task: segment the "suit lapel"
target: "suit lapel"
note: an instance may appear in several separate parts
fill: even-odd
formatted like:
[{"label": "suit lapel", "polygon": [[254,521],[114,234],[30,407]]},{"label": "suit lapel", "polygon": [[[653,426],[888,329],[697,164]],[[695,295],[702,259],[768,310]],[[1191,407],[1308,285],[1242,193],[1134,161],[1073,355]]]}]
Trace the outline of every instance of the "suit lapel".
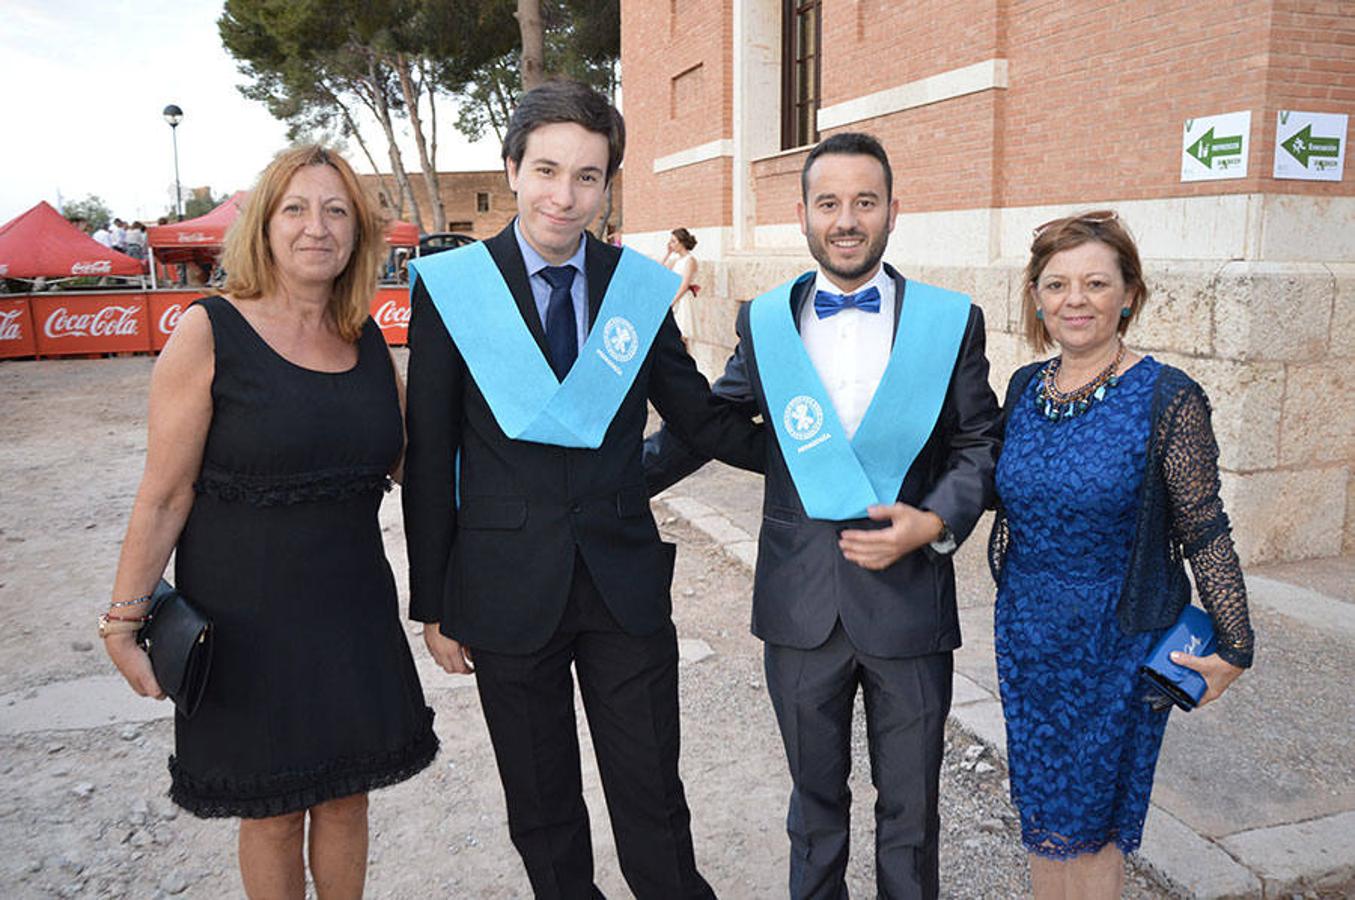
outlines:
[{"label": "suit lapel", "polygon": [[801,315],[804,304],[809,300],[810,291],[814,285],[816,272],[812,270],[798,278],[792,287],[790,294],[791,309],[793,322],[798,333],[801,329]]},{"label": "suit lapel", "polygon": [[512,222],[501,232],[485,241],[485,245],[507,285],[530,332],[544,356],[550,358],[543,325],[533,296],[521,251],[518,245]]},{"label": "suit lapel", "polygon": [[590,332],[595,322],[608,286],[620,259],[620,250],[595,239],[585,231],[585,272],[587,283],[587,293],[588,323]]},{"label": "suit lapel", "polygon": [[906,279],[895,269],[885,262],[884,268],[887,275],[892,278],[895,286],[895,300],[893,312],[893,325],[891,335],[897,335],[898,325],[905,296]]}]

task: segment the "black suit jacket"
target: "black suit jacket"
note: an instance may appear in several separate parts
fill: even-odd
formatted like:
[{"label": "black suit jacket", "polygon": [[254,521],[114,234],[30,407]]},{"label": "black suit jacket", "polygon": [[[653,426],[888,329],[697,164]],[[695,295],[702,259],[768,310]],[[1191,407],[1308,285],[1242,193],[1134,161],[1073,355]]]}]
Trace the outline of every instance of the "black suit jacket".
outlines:
[{"label": "black suit jacket", "polygon": [[[752,631],[763,641],[808,650],[826,641],[839,618],[857,650],[880,657],[904,657],[954,649],[960,642],[952,558],[926,548],[907,555],[882,572],[869,571],[844,559],[836,543],[843,528],[879,528],[883,524],[866,519],[844,523],[807,518],[776,439],[768,438],[763,514],[754,584]],[[941,515],[960,542],[968,536],[993,495],[993,476],[1000,446],[999,407],[989,384],[982,310],[973,305],[936,427],[903,480],[897,500]],[[739,342],[715,388],[716,394],[747,414],[760,411],[765,422],[780,422],[781,412],[767,410],[745,303],[735,323]],[[706,461],[665,430],[647,441],[645,467],[651,490],[660,491]],[[814,282],[812,273],[798,280],[790,293],[796,324]],[[895,322],[881,324],[894,328],[903,303],[908,302],[906,281],[891,267],[885,266],[896,287]]]},{"label": "black suit jacket", "polygon": [[[668,621],[674,547],[661,541],[648,504],[641,460],[648,399],[688,444],[738,467],[760,469],[766,457],[765,437],[747,416],[711,397],[709,386],[685,351],[671,314],[666,317],[636,378],[597,450],[574,449],[510,439],[503,433],[420,280],[413,288],[403,497],[411,586],[410,617],[422,622],[439,622],[441,632],[473,648],[523,654],[541,648],[555,630],[567,600],[576,553],[581,555],[606,604],[623,628],[636,635],[652,632]],[[485,243],[544,355],[547,345],[512,224]],[[592,326],[621,251],[588,236],[585,254],[589,321]],[[460,507],[455,502],[455,462],[459,453]]]}]

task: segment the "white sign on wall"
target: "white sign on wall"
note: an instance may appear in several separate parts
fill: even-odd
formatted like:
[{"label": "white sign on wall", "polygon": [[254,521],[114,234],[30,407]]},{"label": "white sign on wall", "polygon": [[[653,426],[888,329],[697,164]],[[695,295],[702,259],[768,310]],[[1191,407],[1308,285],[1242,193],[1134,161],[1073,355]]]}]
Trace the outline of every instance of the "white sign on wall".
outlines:
[{"label": "white sign on wall", "polygon": [[1247,160],[1250,144],[1249,138],[1251,111],[1242,111],[1186,120],[1183,135],[1181,161],[1181,181],[1186,182],[1244,178],[1247,173]]},{"label": "white sign on wall", "polygon": [[1292,179],[1326,181],[1342,181],[1348,119],[1348,115],[1294,111],[1280,111],[1277,116],[1277,123],[1273,175],[1276,179]]}]

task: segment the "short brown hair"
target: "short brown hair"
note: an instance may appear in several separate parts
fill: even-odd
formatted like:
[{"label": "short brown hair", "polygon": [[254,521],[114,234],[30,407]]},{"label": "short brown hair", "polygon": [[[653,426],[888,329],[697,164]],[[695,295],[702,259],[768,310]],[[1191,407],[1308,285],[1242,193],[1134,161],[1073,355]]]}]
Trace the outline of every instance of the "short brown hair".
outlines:
[{"label": "short brown hair", "polygon": [[607,138],[609,157],[604,182],[608,184],[622,163],[625,146],[625,127],[622,115],[607,98],[590,86],[573,79],[557,78],[545,82],[522,95],[509,121],[501,147],[501,157],[506,162],[511,160],[515,167],[520,167],[525,153],[527,139],[531,132],[542,126],[557,123],[573,123]]},{"label": "short brown hair", "polygon": [[1148,299],[1149,291],[1143,277],[1141,261],[1134,239],[1115,210],[1094,210],[1053,220],[1036,229],[1029,260],[1025,268],[1022,296],[1022,331],[1028,343],[1038,352],[1044,352],[1053,346],[1044,324],[1035,314],[1037,303],[1034,291],[1040,275],[1053,255],[1093,241],[1103,243],[1116,253],[1122,278],[1130,296],[1130,315],[1120,319],[1117,326],[1120,334],[1124,334]]},{"label": "short brown hair", "polygon": [[227,231],[221,263],[227,274],[222,292],[243,299],[253,299],[275,290],[277,281],[268,235],[268,224],[294,174],[305,166],[328,165],[338,173],[349,195],[355,224],[354,243],[347,265],[335,280],[329,306],[339,332],[345,340],[356,342],[369,315],[384,247],[383,224],[352,168],[337,152],[317,144],[291,147],[279,153],[261,174],[240,215]]}]

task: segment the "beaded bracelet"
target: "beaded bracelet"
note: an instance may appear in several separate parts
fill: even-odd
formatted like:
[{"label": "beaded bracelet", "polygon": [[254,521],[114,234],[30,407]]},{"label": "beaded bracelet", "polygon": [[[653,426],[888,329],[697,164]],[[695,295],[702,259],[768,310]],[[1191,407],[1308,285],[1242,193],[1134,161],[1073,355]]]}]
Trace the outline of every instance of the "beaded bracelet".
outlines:
[{"label": "beaded bracelet", "polygon": [[113,609],[141,604],[150,600],[152,595],[148,594],[132,600],[118,601],[114,601],[110,602],[110,609]]}]

